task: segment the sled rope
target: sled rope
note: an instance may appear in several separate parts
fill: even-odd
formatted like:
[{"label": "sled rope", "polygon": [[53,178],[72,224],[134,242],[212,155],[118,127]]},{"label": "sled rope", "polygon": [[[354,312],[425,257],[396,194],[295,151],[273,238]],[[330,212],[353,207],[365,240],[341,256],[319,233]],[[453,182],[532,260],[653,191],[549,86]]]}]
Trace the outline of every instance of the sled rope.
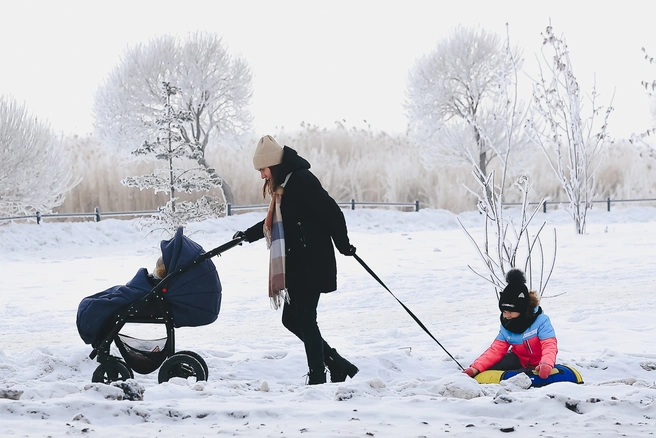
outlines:
[{"label": "sled rope", "polygon": [[394,297],[397,301],[407,312],[424,331],[436,342],[457,365],[464,370],[463,366],[449,353],[446,349],[430,332],[425,326],[411,310],[399,300],[383,282],[368,266],[357,254],[353,254],[353,256],[370,275]]}]

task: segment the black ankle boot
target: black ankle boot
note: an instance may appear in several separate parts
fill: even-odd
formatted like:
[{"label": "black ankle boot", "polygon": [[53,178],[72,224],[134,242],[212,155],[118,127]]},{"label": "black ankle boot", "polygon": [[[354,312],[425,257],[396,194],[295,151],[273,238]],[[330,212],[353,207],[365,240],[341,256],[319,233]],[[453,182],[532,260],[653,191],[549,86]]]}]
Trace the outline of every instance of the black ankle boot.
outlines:
[{"label": "black ankle boot", "polygon": [[347,376],[353,378],[360,370],[353,364],[339,355],[334,348],[324,352],[325,355],[324,359],[330,373],[330,379],[333,383],[345,381]]},{"label": "black ankle boot", "polygon": [[309,369],[307,384],[310,385],[322,384],[326,383],[326,375],[325,368],[322,368],[318,370]]}]

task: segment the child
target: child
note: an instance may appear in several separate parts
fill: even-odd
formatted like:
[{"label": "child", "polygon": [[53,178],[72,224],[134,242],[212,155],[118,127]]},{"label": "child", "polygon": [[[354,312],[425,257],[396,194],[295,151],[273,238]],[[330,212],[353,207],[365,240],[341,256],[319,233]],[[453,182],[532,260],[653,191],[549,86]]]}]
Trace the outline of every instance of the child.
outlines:
[{"label": "child", "polygon": [[500,295],[499,306],[501,313],[501,325],[499,333],[490,347],[463,372],[472,377],[483,371],[490,369],[495,370],[535,369],[541,379],[545,379],[550,375],[555,363],[557,352],[557,342],[554,330],[548,316],[544,314],[539,304],[539,298],[534,291],[529,292],[525,284],[526,280],[523,272],[518,269],[511,269],[505,277],[508,284]]}]

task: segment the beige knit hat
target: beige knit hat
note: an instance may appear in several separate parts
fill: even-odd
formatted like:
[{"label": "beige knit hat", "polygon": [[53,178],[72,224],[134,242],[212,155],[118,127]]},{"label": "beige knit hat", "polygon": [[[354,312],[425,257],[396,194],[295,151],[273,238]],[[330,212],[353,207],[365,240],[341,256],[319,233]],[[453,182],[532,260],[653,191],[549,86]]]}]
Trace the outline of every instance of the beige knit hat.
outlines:
[{"label": "beige knit hat", "polygon": [[261,138],[258,143],[253,158],[253,164],[256,170],[277,165],[282,162],[283,154],[283,149],[272,136],[266,135]]}]

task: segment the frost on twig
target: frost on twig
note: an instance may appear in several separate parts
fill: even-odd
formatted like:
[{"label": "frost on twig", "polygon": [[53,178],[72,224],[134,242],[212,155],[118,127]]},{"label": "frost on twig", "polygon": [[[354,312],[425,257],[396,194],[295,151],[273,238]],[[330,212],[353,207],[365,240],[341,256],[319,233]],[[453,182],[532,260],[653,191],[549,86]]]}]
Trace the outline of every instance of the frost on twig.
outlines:
[{"label": "frost on twig", "polygon": [[[656,134],[656,127],[653,120],[656,118],[656,80],[644,80],[640,83],[647,93],[649,100],[652,117],[652,127],[641,133],[632,135],[629,141],[633,144],[638,146],[641,150],[641,157],[645,151],[646,155],[652,158],[656,158],[656,148],[652,135]],[[651,64],[655,64],[656,60],[651,56],[643,46],[642,50],[645,60]]]},{"label": "frost on twig", "polygon": [[[557,37],[554,33],[552,27],[548,26],[544,35],[543,47],[548,53],[544,52],[538,80],[534,81],[532,115],[527,121],[527,128],[533,141],[542,149],[547,160],[569,200],[568,211],[574,222],[577,234],[585,234],[587,212],[592,206],[596,185],[596,175],[607,151],[607,145],[612,142],[608,133],[608,120],[613,109],[612,102],[605,108],[595,103],[598,96],[594,87],[587,101],[581,96],[579,84],[574,74],[568,48],[563,38]],[[589,115],[585,117],[586,109]],[[591,106],[588,110],[586,103]]]},{"label": "frost on twig", "polygon": [[557,240],[555,228],[553,235],[553,256],[546,257],[541,235],[546,223],[543,222],[532,236],[529,226],[546,200],[542,198],[533,208],[527,199],[531,188],[528,177],[522,176],[514,184],[522,193],[522,201],[519,208],[519,220],[517,224],[511,215],[507,215],[502,204],[503,192],[499,186],[494,186],[494,171],[487,178],[482,179],[480,173],[476,179],[479,184],[479,192],[468,190],[479,198],[478,209],[484,217],[484,222],[482,243],[477,242],[476,238],[468,231],[459,219],[457,220],[476,249],[485,266],[485,272],[480,272],[469,265],[471,270],[494,286],[498,295],[506,285],[505,276],[508,270],[515,268],[522,269],[526,274],[529,290],[535,290],[541,297],[546,287],[555,265]]}]

